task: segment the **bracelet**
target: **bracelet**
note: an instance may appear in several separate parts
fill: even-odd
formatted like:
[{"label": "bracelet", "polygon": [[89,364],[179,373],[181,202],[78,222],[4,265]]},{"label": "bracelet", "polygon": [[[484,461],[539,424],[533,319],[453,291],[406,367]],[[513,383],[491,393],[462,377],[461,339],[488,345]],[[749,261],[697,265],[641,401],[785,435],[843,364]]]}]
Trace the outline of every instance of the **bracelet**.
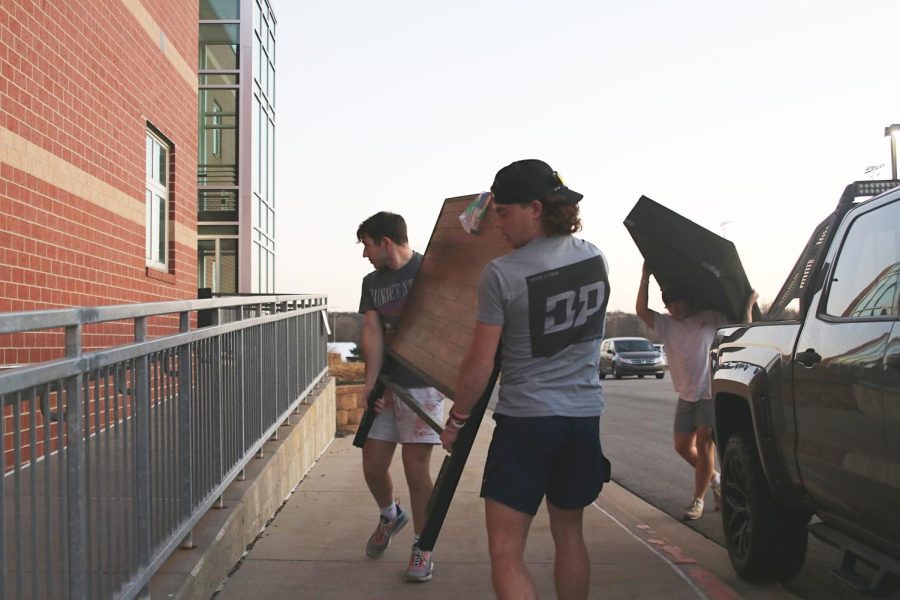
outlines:
[{"label": "bracelet", "polygon": [[459,413],[454,409],[451,409],[449,413],[449,418],[455,420],[464,424],[469,418],[471,415],[469,414],[463,415]]},{"label": "bracelet", "polygon": [[445,430],[451,432],[457,432],[465,426],[465,422],[456,420],[451,417],[447,421],[445,425]]}]

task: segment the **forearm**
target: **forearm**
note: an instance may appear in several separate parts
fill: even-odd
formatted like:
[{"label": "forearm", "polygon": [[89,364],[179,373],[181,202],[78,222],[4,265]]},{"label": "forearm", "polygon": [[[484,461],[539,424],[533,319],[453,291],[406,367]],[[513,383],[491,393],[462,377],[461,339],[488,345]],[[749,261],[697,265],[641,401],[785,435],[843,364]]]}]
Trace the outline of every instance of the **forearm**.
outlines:
[{"label": "forearm", "polygon": [[367,315],[362,329],[360,343],[363,358],[365,366],[365,378],[364,383],[367,389],[373,388],[380,372],[384,361],[384,339],[380,324],[376,319]]},{"label": "forearm", "polygon": [[493,371],[493,363],[482,360],[470,353],[464,359],[461,365],[456,384],[455,393],[453,400],[453,409],[457,414],[468,416],[485,391]]},{"label": "forearm", "polygon": [[653,312],[648,306],[649,298],[649,274],[643,273],[640,281],[635,304],[635,311],[638,316],[647,326],[652,328],[654,323]]}]

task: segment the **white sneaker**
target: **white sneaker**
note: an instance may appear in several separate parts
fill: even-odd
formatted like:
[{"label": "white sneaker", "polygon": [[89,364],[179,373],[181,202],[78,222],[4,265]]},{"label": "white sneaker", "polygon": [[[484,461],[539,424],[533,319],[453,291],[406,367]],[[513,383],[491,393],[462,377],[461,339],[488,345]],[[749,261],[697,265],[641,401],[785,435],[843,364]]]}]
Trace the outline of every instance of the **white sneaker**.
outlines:
[{"label": "white sneaker", "polygon": [[703,515],[704,501],[698,498],[694,498],[689,506],[685,510],[683,514],[683,520],[697,520]]}]

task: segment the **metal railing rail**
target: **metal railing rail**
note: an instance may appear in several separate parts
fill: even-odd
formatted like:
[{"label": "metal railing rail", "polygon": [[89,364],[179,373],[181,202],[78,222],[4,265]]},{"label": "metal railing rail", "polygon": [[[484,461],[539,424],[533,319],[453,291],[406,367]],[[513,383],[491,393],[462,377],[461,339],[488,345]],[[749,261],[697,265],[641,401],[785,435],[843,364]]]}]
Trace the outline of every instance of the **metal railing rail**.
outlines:
[{"label": "metal railing rail", "polygon": [[[0,314],[0,335],[65,328],[66,358],[0,372],[0,435],[4,472],[0,482],[0,598],[132,598],[146,593],[150,579],[176,547],[192,544],[190,531],[326,374],[326,299],[322,295],[237,297]],[[84,325],[129,320],[134,328],[134,343],[88,352],[82,350]],[[179,332],[148,340],[148,318],[170,316]],[[190,330],[191,315],[202,309],[234,320]]]}]

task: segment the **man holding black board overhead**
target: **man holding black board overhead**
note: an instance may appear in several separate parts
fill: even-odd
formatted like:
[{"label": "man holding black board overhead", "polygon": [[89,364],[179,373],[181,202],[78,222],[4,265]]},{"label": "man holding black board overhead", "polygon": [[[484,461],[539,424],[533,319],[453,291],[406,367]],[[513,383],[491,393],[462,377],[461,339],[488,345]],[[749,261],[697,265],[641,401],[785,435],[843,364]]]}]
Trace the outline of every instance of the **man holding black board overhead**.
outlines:
[{"label": "man holding black board overhead", "polygon": [[[704,498],[708,488],[712,488],[715,510],[719,510],[721,501],[719,473],[715,469],[715,449],[712,435],[714,414],[710,388],[709,352],[717,329],[729,322],[728,317],[716,310],[701,308],[696,292],[674,284],[668,284],[662,288],[662,299],[668,314],[659,314],[648,307],[648,291],[651,268],[644,262],[636,303],[636,313],[652,330],[657,340],[665,345],[670,375],[678,397],[673,429],[674,446],[677,453],[694,468],[694,487],[692,500],[681,515],[686,520],[698,520],[704,512]],[[752,289],[745,305],[742,320],[749,323],[752,319],[752,310],[758,296]]]},{"label": "man holding black board overhead", "polygon": [[559,598],[588,598],[590,563],[582,531],[584,507],[592,503],[609,477],[609,464],[602,452],[599,435],[599,420],[604,405],[598,371],[599,349],[609,292],[606,258],[595,246],[571,235],[581,229],[578,203],[583,196],[565,186],[557,173],[544,162],[532,159],[515,162],[497,172],[492,188],[496,224],[515,250],[486,264],[478,286],[478,309],[473,338],[459,371],[454,403],[440,440],[449,451],[490,380],[498,347],[502,371],[498,403],[494,412],[496,426],[487,459],[480,496],[484,497],[493,587],[498,598],[537,598],[536,588],[522,557],[532,519],[545,497],[555,548],[554,579]]},{"label": "man holding black board overhead", "polygon": [[[385,346],[389,344],[422,261],[422,255],[409,248],[406,224],[402,216],[387,212],[379,212],[361,223],[357,232],[358,241],[364,245],[363,257],[367,258],[375,269],[363,279],[359,312],[364,315],[361,337],[361,347],[365,365],[364,398],[369,398],[380,374],[389,377],[392,383],[404,389],[434,421],[439,422],[443,417],[443,396],[409,370],[392,361],[386,364]],[[376,415],[362,449],[365,480],[380,510],[379,521],[367,544],[366,554],[375,559],[383,554],[395,534],[407,524],[409,516],[394,497],[389,469],[397,443],[401,444],[404,470],[410,494],[410,504],[415,535],[406,576],[408,581],[423,582],[432,579],[433,563],[430,552],[422,551],[418,546],[418,537],[424,524],[427,503],[433,489],[430,467],[431,448],[441,442],[436,432],[388,389],[375,404]]]}]

